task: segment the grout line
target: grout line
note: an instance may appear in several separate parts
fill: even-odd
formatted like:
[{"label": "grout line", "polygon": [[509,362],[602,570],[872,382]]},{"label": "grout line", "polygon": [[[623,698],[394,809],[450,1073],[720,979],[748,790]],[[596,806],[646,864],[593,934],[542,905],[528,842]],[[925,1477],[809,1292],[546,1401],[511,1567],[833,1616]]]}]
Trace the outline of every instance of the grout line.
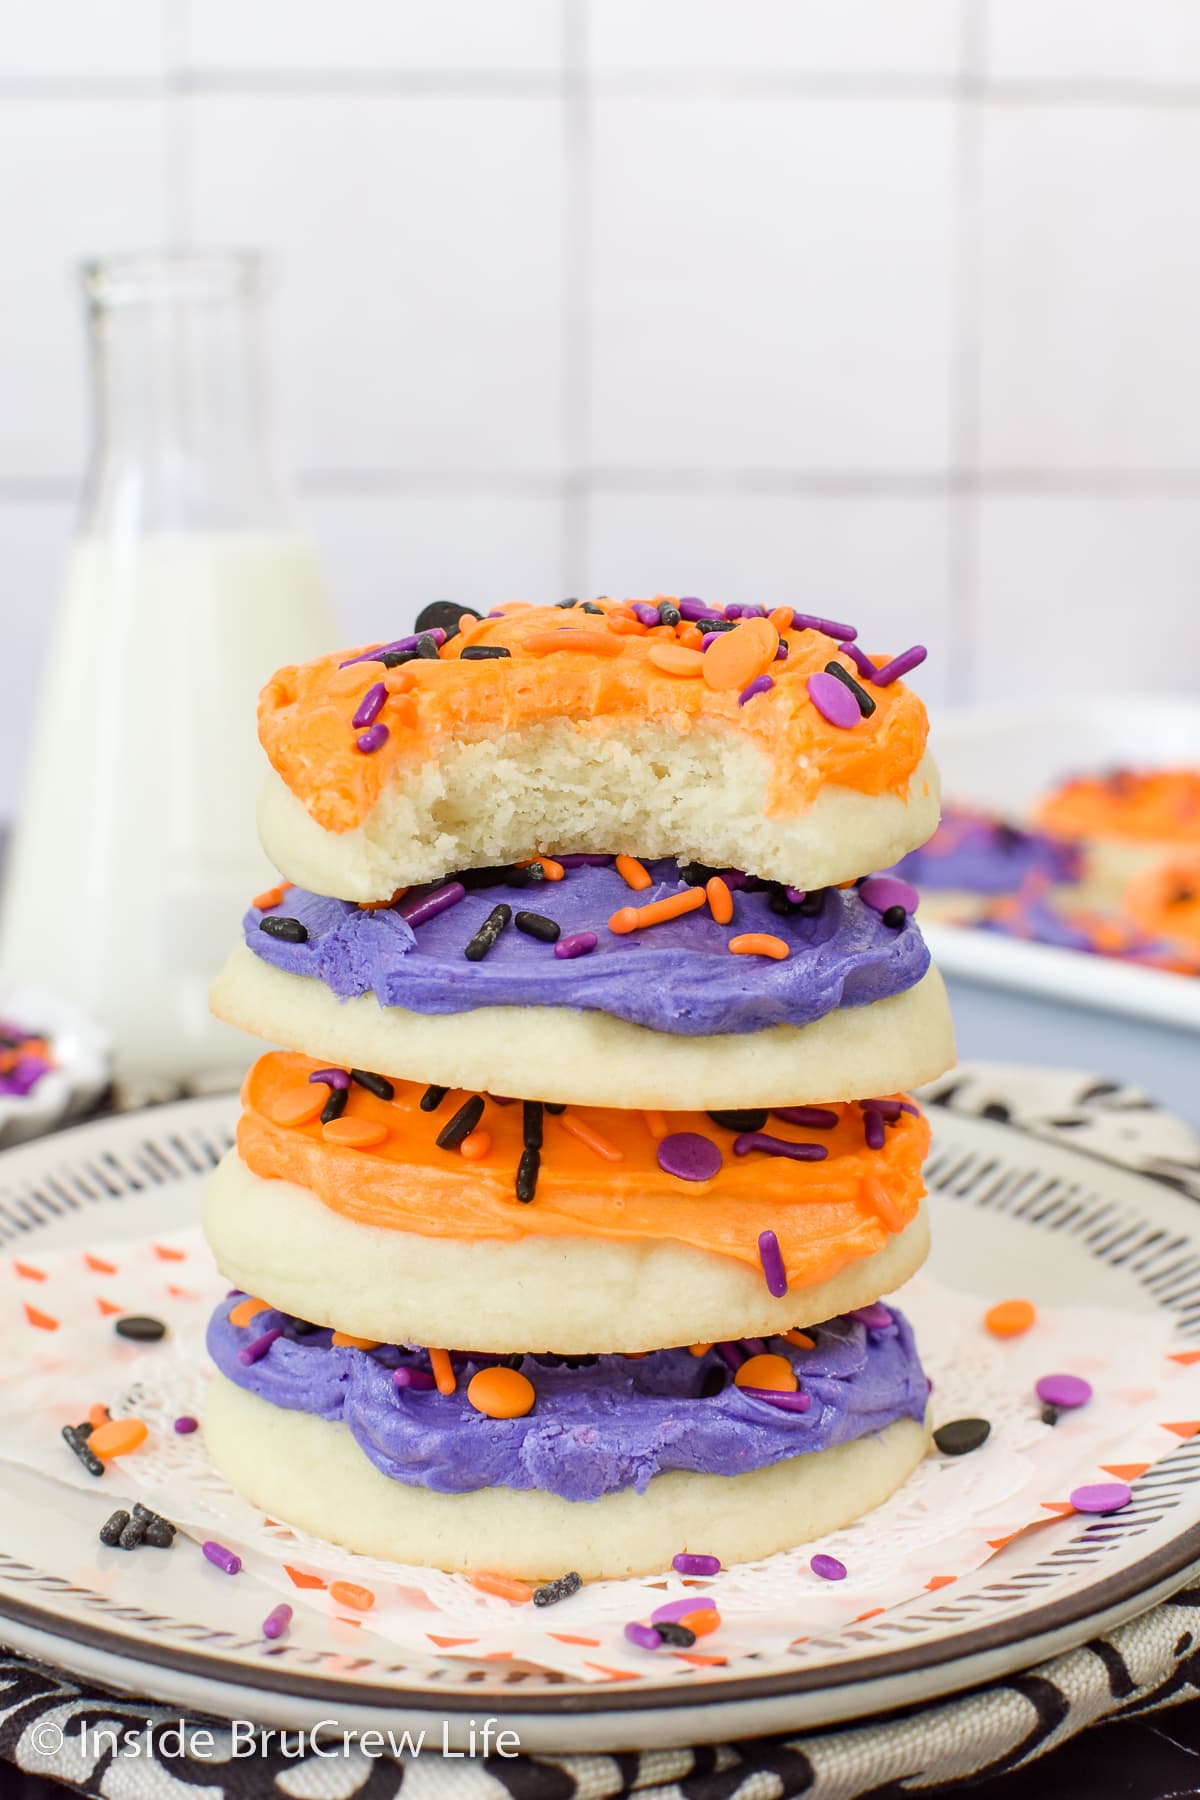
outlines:
[{"label": "grout line", "polygon": [[563,339],[561,349],[563,450],[565,473],[560,512],[560,584],[565,594],[585,591],[579,584],[590,561],[588,493],[580,474],[588,465],[591,442],[591,400],[593,185],[593,123],[590,96],[585,77],[589,53],[588,0],[569,0],[562,11],[564,64],[569,89],[564,100],[564,187]]}]

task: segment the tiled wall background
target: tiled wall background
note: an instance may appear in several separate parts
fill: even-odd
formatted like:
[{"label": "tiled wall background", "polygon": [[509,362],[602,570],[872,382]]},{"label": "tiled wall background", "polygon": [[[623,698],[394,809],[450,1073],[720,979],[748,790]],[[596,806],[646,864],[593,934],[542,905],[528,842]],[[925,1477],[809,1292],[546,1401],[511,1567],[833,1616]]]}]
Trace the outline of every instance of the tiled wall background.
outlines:
[{"label": "tiled wall background", "polygon": [[278,354],[291,454],[349,636],[391,633],[425,600],[670,590],[789,601],[863,621],[869,642],[931,644],[925,691],[935,701],[1058,690],[1063,683],[1189,689],[1200,663],[1200,3],[1190,0],[341,0],[44,0],[7,10],[0,42],[0,811],[13,800],[21,744],[67,536],[86,436],[82,330],[70,266],[85,253],[158,244],[262,244],[283,262]]}]

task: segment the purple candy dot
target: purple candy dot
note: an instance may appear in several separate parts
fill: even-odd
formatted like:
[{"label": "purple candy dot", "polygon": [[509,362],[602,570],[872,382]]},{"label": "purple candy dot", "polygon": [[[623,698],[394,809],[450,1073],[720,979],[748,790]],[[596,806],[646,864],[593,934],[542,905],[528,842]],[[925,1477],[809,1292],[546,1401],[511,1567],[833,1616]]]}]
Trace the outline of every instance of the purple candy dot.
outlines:
[{"label": "purple candy dot", "polygon": [[198,1428],[198,1420],[192,1415],[181,1415],[174,1420],[174,1430],[177,1434],[186,1435],[195,1432]]},{"label": "purple candy dot", "polygon": [[390,734],[387,726],[377,722],[357,737],[355,741],[359,751],[365,754],[370,754],[380,749],[387,740]]},{"label": "purple candy dot", "polygon": [[915,887],[898,878],[889,876],[872,876],[857,889],[861,901],[880,914],[897,904],[910,914],[916,911],[919,903],[919,894]]},{"label": "purple candy dot", "polygon": [[1083,1485],[1073,1490],[1069,1496],[1070,1503],[1077,1512],[1105,1514],[1122,1510],[1132,1502],[1131,1488],[1120,1482]]},{"label": "purple candy dot", "polygon": [[839,1560],[826,1554],[816,1554],[810,1560],[810,1567],[813,1572],[824,1580],[837,1581],[845,1579],[847,1574],[846,1566]]},{"label": "purple candy dot", "polygon": [[1084,1406],[1093,1396],[1093,1389],[1085,1379],[1069,1374],[1055,1373],[1038,1378],[1035,1390],[1038,1397],[1043,1403],[1066,1409]]},{"label": "purple candy dot", "polygon": [[712,1576],[720,1572],[722,1566],[719,1558],[708,1553],[676,1553],[672,1565],[673,1569],[680,1574],[696,1576]]},{"label": "purple candy dot", "polygon": [[671,1176],[690,1181],[705,1181],[713,1178],[721,1169],[723,1161],[721,1151],[714,1141],[698,1133],[683,1132],[670,1134],[659,1141],[657,1148],[657,1157],[660,1168]]},{"label": "purple candy dot", "polygon": [[861,717],[857,701],[851,692],[833,676],[823,670],[808,675],[806,685],[809,696],[817,710],[831,724],[842,729],[850,729],[857,725]]}]

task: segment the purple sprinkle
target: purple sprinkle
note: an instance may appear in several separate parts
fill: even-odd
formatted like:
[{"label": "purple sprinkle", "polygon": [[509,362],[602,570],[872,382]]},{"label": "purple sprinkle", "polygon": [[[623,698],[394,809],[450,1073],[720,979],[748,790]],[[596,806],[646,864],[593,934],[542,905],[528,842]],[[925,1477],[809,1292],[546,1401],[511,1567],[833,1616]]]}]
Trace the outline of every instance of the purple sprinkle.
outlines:
[{"label": "purple sprinkle", "polygon": [[357,749],[364,754],[370,754],[380,749],[387,740],[390,734],[387,726],[377,723],[359,735],[355,741]]},{"label": "purple sprinkle", "polygon": [[388,691],[384,683],[378,681],[368,689],[351,721],[353,728],[362,729],[372,725],[386,702]]},{"label": "purple sprinkle", "polygon": [[807,895],[807,891],[788,886],[784,890],[787,898],[793,905],[798,905],[806,899]]},{"label": "purple sprinkle", "polygon": [[649,1619],[652,1625],[669,1622],[675,1622],[693,1612],[717,1610],[715,1601],[706,1597],[686,1596],[679,1599],[665,1603],[652,1612]]},{"label": "purple sprinkle", "polygon": [[561,937],[554,944],[553,953],[556,959],[572,959],[588,954],[597,947],[598,939],[596,932],[582,931]]},{"label": "purple sprinkle", "polygon": [[743,706],[759,694],[767,692],[774,687],[774,681],[769,675],[760,674],[743,689],[739,696],[738,701],[739,706]]},{"label": "purple sprinkle", "polygon": [[616,859],[610,854],[584,853],[571,853],[558,856],[554,859],[565,869],[572,869],[584,866],[597,867],[611,866]]},{"label": "purple sprinkle", "polygon": [[788,1282],[777,1236],[774,1231],[767,1229],[758,1236],[758,1250],[768,1291],[773,1298],[782,1298],[788,1292]]},{"label": "purple sprinkle", "polygon": [[782,1410],[796,1412],[805,1412],[811,1408],[811,1396],[803,1392],[786,1392],[749,1386],[741,1386],[739,1391],[746,1396],[763,1401]]},{"label": "purple sprinkle", "polygon": [[311,1073],[308,1079],[309,1083],[323,1083],[333,1089],[342,1090],[348,1090],[350,1086],[350,1076],[345,1070],[334,1068],[324,1068]]},{"label": "purple sprinkle", "polygon": [[392,1378],[393,1384],[398,1390],[411,1389],[423,1391],[435,1388],[436,1382],[433,1376],[421,1370],[403,1367],[398,1367],[393,1371]]},{"label": "purple sprinkle", "polygon": [[710,1554],[682,1552],[675,1555],[672,1566],[675,1571],[683,1575],[702,1576],[713,1576],[721,1571],[722,1565],[719,1558]]},{"label": "purple sprinkle", "polygon": [[730,619],[759,617],[764,618],[768,617],[767,609],[760,605],[734,603],[726,606],[725,611],[725,618]]},{"label": "purple sprinkle", "polygon": [[1035,1390],[1038,1397],[1043,1403],[1066,1409],[1077,1408],[1086,1404],[1093,1396],[1093,1390],[1090,1384],[1082,1378],[1069,1374],[1056,1373],[1044,1376],[1037,1381]]},{"label": "purple sprinkle", "polygon": [[1082,1485],[1069,1494],[1070,1503],[1078,1512],[1106,1514],[1122,1510],[1131,1503],[1132,1495],[1130,1488],[1122,1482]]},{"label": "purple sprinkle", "polygon": [[178,1434],[185,1435],[193,1433],[198,1429],[198,1420],[192,1415],[181,1415],[174,1420],[173,1430]]},{"label": "purple sprinkle", "polygon": [[766,1342],[760,1338],[744,1338],[739,1341],[742,1349],[748,1357],[766,1353]]},{"label": "purple sprinkle", "polygon": [[445,643],[446,639],[445,631],[438,626],[417,634],[413,634],[386,644],[379,645],[339,664],[339,668],[353,666],[359,663],[377,660],[383,655],[392,654],[402,654],[416,648],[420,638],[425,637],[431,638],[439,647]]},{"label": "purple sprinkle", "polygon": [[276,1327],[265,1332],[238,1352],[238,1362],[247,1367],[256,1363],[265,1356],[273,1344],[282,1334],[282,1328]]},{"label": "purple sprinkle", "polygon": [[629,1622],[624,1627],[624,1636],[626,1640],[639,1647],[652,1650],[661,1649],[663,1641],[651,1626],[637,1622]]},{"label": "purple sprinkle", "polygon": [[928,653],[923,645],[915,645],[874,671],[870,678],[875,686],[887,686],[925,661]]},{"label": "purple sprinkle", "polygon": [[707,652],[713,643],[717,642],[725,633],[712,633],[702,634],[700,648],[702,653]]},{"label": "purple sprinkle", "polygon": [[789,648],[786,640],[781,638],[777,646],[774,660],[780,661],[787,660],[789,653]]},{"label": "purple sprinkle", "polygon": [[633,601],[629,603],[630,609],[637,620],[648,627],[660,626],[661,621],[656,607],[643,602]]},{"label": "purple sprinkle", "polygon": [[706,619],[720,619],[725,616],[723,612],[709,607],[699,599],[692,597],[683,597],[678,602],[678,609],[683,619],[693,622]]},{"label": "purple sprinkle", "polygon": [[771,1109],[774,1117],[800,1127],[825,1130],[834,1128],[838,1124],[839,1116],[835,1110],[814,1106],[796,1106]]},{"label": "purple sprinkle", "polygon": [[810,1558],[810,1567],[813,1573],[826,1580],[837,1581],[845,1579],[847,1574],[846,1566],[839,1560],[831,1556],[820,1553]]},{"label": "purple sprinkle", "polygon": [[819,631],[830,637],[844,642],[854,640],[857,636],[857,629],[819,616],[794,611],[792,617],[792,629],[799,631],[809,629]]},{"label": "purple sprinkle", "polygon": [[769,1155],[781,1156],[800,1161],[814,1161],[823,1160],[828,1156],[827,1146],[811,1143],[798,1143],[784,1140],[769,1134],[760,1132],[748,1132],[739,1135],[734,1142],[733,1148],[736,1155],[743,1156],[755,1150],[760,1150]]},{"label": "purple sprinkle", "polygon": [[461,882],[451,882],[422,897],[405,901],[396,909],[409,925],[414,927],[426,922],[459,902],[465,897],[466,889]]},{"label": "purple sprinkle", "polygon": [[873,1151],[879,1151],[884,1148],[886,1135],[884,1121],[879,1112],[874,1110],[865,1110],[863,1115],[864,1135],[867,1147]]},{"label": "purple sprinkle", "polygon": [[886,1122],[894,1123],[905,1111],[915,1117],[920,1117],[919,1108],[911,1103],[890,1098],[871,1097],[863,1099],[858,1103],[863,1109],[877,1112]]},{"label": "purple sprinkle", "polygon": [[670,1134],[659,1141],[657,1147],[657,1158],[660,1168],[666,1173],[683,1180],[696,1182],[710,1180],[720,1171],[723,1161],[721,1151],[714,1141],[700,1133],[683,1132]]},{"label": "purple sprinkle", "polygon": [[845,1316],[861,1324],[869,1330],[883,1330],[893,1325],[894,1317],[890,1310],[879,1301],[868,1306],[851,1311]]},{"label": "purple sprinkle", "polygon": [[241,1558],[235,1553],[214,1540],[206,1540],[202,1546],[202,1552],[206,1559],[222,1570],[225,1574],[236,1575],[241,1569],[242,1565]]},{"label": "purple sprinkle", "polygon": [[850,641],[843,641],[840,646],[841,651],[850,657],[860,675],[873,679],[877,671],[874,661],[856,644]]},{"label": "purple sprinkle", "polygon": [[741,1365],[744,1358],[739,1345],[729,1341],[721,1341],[716,1344],[715,1348],[729,1367],[735,1372]]},{"label": "purple sprinkle", "polygon": [[806,685],[809,696],[819,713],[831,724],[841,729],[852,729],[862,717],[855,696],[835,677],[822,670],[810,674],[807,678]]},{"label": "purple sprinkle", "polygon": [[919,904],[919,894],[915,887],[903,880],[893,876],[872,876],[860,885],[857,891],[861,900],[876,912],[882,914],[895,905],[899,905],[909,914],[915,913]]},{"label": "purple sprinkle", "polygon": [[261,1625],[262,1636],[272,1640],[281,1637],[287,1629],[293,1615],[292,1608],[286,1603],[279,1603],[268,1615]]}]

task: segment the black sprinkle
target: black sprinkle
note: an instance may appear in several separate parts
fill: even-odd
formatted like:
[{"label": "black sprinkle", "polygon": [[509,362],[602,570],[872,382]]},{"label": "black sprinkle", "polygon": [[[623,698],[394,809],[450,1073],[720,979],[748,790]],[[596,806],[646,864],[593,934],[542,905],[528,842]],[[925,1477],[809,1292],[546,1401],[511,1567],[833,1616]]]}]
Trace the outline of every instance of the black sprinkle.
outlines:
[{"label": "black sprinkle", "polygon": [[512,909],[506,904],[501,903],[492,909],[464,949],[466,959],[479,963],[489,952],[512,919]]},{"label": "black sprinkle", "polygon": [[603,608],[588,601],[580,602],[580,610],[593,615],[604,616],[604,610]]},{"label": "black sprinkle", "polygon": [[421,659],[437,660],[439,655],[439,647],[431,636],[422,635],[418,640],[415,650],[416,656]]},{"label": "black sprinkle", "polygon": [[664,601],[659,603],[657,609],[661,623],[668,626],[674,626],[679,624],[681,620],[681,614],[677,606],[670,602]]},{"label": "black sprinkle", "polygon": [[523,1151],[518,1168],[515,1187],[516,1197],[522,1203],[531,1202],[535,1197],[538,1178],[540,1170],[540,1148],[530,1146]]},{"label": "black sprinkle", "polygon": [[141,1342],[155,1342],[161,1340],[166,1334],[167,1328],[163,1321],[151,1316],[131,1315],[117,1319],[114,1326],[115,1332],[121,1337]]},{"label": "black sprinkle", "polygon": [[546,916],[527,911],[520,911],[515,914],[514,922],[518,930],[540,941],[551,943],[555,942],[561,934],[561,925]]},{"label": "black sprinkle", "polygon": [[471,608],[452,601],[443,599],[431,602],[422,609],[415,622],[416,632],[425,632],[440,628],[445,632],[447,643],[459,634],[461,618],[465,616],[476,618],[481,616]]},{"label": "black sprinkle", "polygon": [[130,1515],[127,1511],[118,1509],[111,1514],[101,1527],[98,1534],[100,1542],[110,1547],[116,1547],[119,1543],[122,1534],[130,1519]]},{"label": "black sprinkle", "polygon": [[675,1621],[663,1621],[653,1626],[663,1644],[674,1647],[687,1648],[695,1644],[696,1638],[693,1630]]},{"label": "black sprinkle", "polygon": [[320,1114],[320,1122],[324,1124],[336,1120],[344,1113],[348,1100],[348,1089],[338,1088],[331,1088],[327,1099]]},{"label": "black sprinkle", "polygon": [[367,1091],[384,1101],[390,1101],[394,1099],[395,1090],[392,1082],[377,1073],[355,1068],[350,1070],[351,1079]]},{"label": "black sprinkle", "polygon": [[544,1102],[544,1110],[548,1113],[555,1116],[560,1115],[566,1111],[566,1103],[556,1103]]},{"label": "black sprinkle", "polygon": [[86,1470],[93,1476],[100,1477],[104,1475],[104,1464],[90,1448],[86,1440],[80,1438],[74,1426],[66,1425],[62,1429],[61,1435]]},{"label": "black sprinkle", "polygon": [[94,1427],[90,1421],[85,1421],[75,1426],[75,1430],[79,1438],[85,1441],[91,1437]]},{"label": "black sprinkle", "polygon": [[543,1143],[543,1110],[541,1102],[526,1100],[523,1104],[523,1144],[526,1149],[541,1150]]},{"label": "black sprinkle", "polygon": [[308,940],[308,930],[299,920],[290,917],[268,916],[260,920],[258,929],[270,936],[291,943],[302,943]]},{"label": "black sprinkle", "polygon": [[526,888],[544,883],[546,877],[543,865],[536,861],[523,868],[513,867],[505,871],[502,877],[504,884],[511,888]]},{"label": "black sprinkle", "polygon": [[740,620],[701,619],[695,622],[703,635],[722,634],[734,630]]},{"label": "black sprinkle", "polygon": [[175,1535],[175,1528],[167,1521],[157,1517],[144,1526],[144,1542],[153,1548],[168,1549],[172,1547]]},{"label": "black sprinkle", "polygon": [[406,650],[383,652],[370,659],[381,664],[389,670],[406,664],[417,657],[418,653],[416,648]]},{"label": "black sprinkle", "polygon": [[934,1443],[941,1453],[948,1456],[964,1455],[981,1447],[990,1434],[990,1421],[978,1418],[966,1418],[949,1422],[933,1432]]},{"label": "black sprinkle", "polygon": [[450,1119],[436,1138],[437,1146],[444,1149],[455,1149],[475,1128],[483,1114],[485,1100],[477,1094],[467,1100]]},{"label": "black sprinkle", "polygon": [[756,1132],[763,1130],[768,1118],[767,1110],[746,1110],[735,1110],[709,1111],[708,1116],[720,1126],[735,1133]]},{"label": "black sprinkle", "polygon": [[556,604],[556,608],[560,610],[570,609],[576,607],[579,603],[577,598],[572,597],[562,600]]},{"label": "black sprinkle", "polygon": [[876,710],[876,702],[841,663],[834,660],[825,665],[825,672],[830,674],[840,681],[854,696],[859,706],[860,714],[864,717],[870,717]]},{"label": "black sprinkle", "polygon": [[445,1087],[431,1084],[424,1092],[419,1103],[421,1111],[432,1112],[436,1110],[445,1098],[449,1090]]},{"label": "black sprinkle", "polygon": [[118,1540],[119,1546],[122,1550],[131,1551],[139,1547],[145,1540],[148,1528],[146,1522],[136,1517],[130,1517],[121,1532]]},{"label": "black sprinkle", "polygon": [[791,900],[782,885],[773,884],[768,903],[770,911],[775,915],[785,917],[800,911],[804,902]]},{"label": "black sprinkle", "polygon": [[825,889],[818,889],[806,892],[804,900],[799,903],[796,910],[802,917],[816,917],[823,908]]},{"label": "black sprinkle", "polygon": [[505,659],[511,656],[510,650],[506,647],[495,645],[472,645],[465,646],[460,653],[460,660],[490,660]]},{"label": "black sprinkle", "polygon": [[721,870],[695,862],[685,862],[677,865],[680,879],[689,886],[701,886],[706,884],[708,880],[715,876],[722,874]]},{"label": "black sprinkle", "polygon": [[699,1391],[699,1398],[710,1398],[715,1397],[723,1392],[727,1384],[727,1375],[725,1369],[719,1366],[715,1366],[704,1372]]},{"label": "black sprinkle", "polygon": [[291,1321],[291,1332],[294,1337],[304,1337],[311,1334],[316,1328],[310,1322],[296,1318]]},{"label": "black sprinkle", "polygon": [[534,1589],[532,1598],[535,1606],[542,1607],[557,1603],[579,1591],[582,1586],[582,1577],[576,1572],[569,1572],[556,1580]]},{"label": "black sprinkle", "polygon": [[1060,1415],[1058,1407],[1052,1404],[1047,1404],[1041,1409],[1041,1421],[1048,1426],[1053,1426],[1057,1424]]},{"label": "black sprinkle", "polygon": [[175,1524],[138,1502],[134,1502],[132,1509],[132,1515],[148,1526],[154,1524],[161,1526],[174,1538],[176,1530]]},{"label": "black sprinkle", "polygon": [[902,929],[907,923],[908,914],[903,906],[897,904],[887,908],[882,915],[882,921],[886,927],[896,930]]}]

